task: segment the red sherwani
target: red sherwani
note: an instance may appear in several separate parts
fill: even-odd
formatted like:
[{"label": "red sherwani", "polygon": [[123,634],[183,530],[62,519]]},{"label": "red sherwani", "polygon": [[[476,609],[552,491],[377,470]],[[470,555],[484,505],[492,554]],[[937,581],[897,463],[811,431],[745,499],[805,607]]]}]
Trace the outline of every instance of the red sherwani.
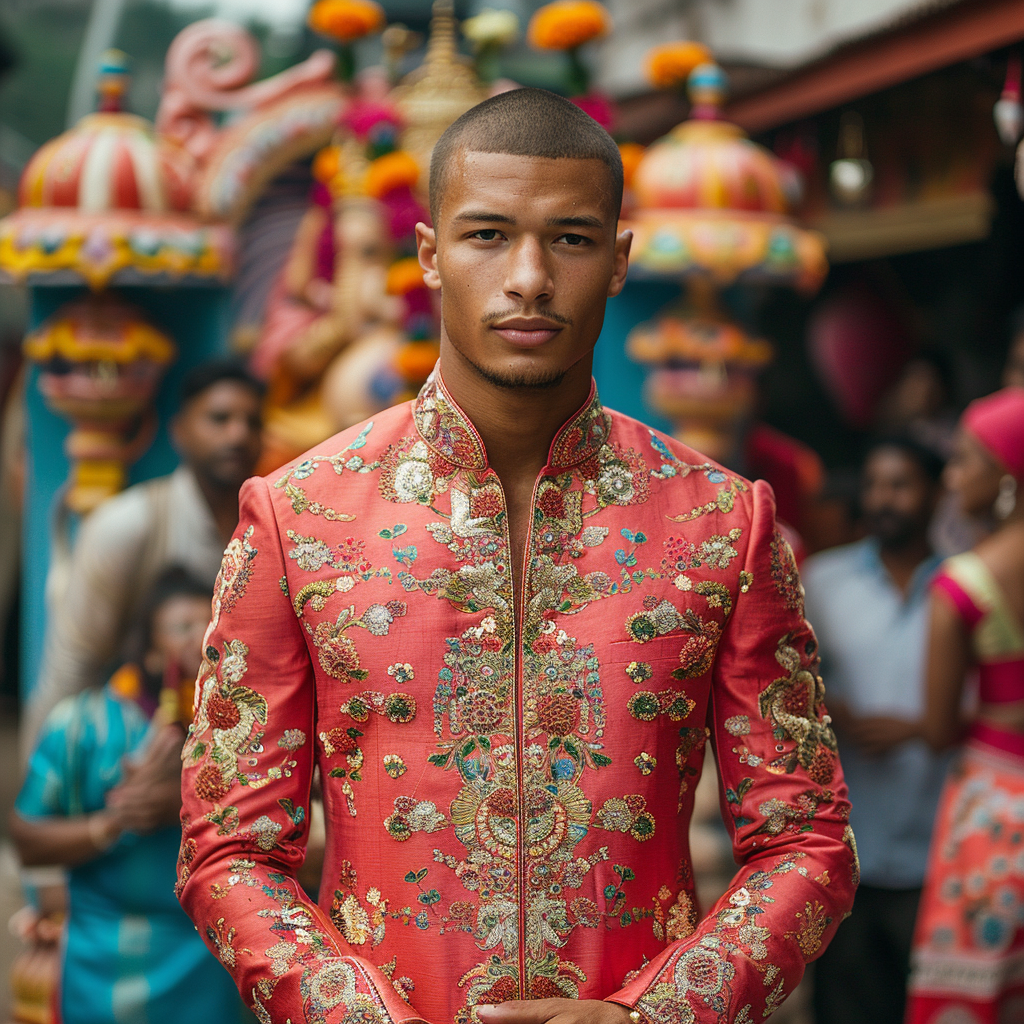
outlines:
[{"label": "red sherwani", "polygon": [[[729,474],[696,453],[591,399],[558,433],[535,489],[522,594],[513,591],[504,496],[477,432],[434,375],[418,397],[326,442],[277,478],[247,483],[239,523],[218,579],[185,764],[180,894],[184,906],[264,1022],[469,1021],[472,1006],[514,998],[608,998],[639,1009],[653,1021],[758,1022],[788,994],[851,906],[857,868],[845,790],[817,674],[816,641],[802,614],[802,590],[788,545],[776,534],[771,489]],[[694,791],[709,736],[718,755],[723,807],[742,866],[728,892],[701,921],[695,907],[687,837]],[[298,887],[313,766],[322,776],[328,843],[318,907]]]}]

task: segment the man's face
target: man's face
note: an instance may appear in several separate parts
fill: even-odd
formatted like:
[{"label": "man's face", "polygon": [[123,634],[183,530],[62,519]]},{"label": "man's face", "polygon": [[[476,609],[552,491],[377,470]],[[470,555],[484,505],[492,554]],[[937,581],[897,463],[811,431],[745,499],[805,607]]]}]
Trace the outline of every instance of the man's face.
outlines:
[{"label": "man's face", "polygon": [[185,462],[203,479],[223,488],[238,488],[253,472],[260,453],[261,441],[261,418],[260,399],[249,386],[226,379],[213,385],[193,398],[179,413],[173,425],[173,436]]},{"label": "man's face", "polygon": [[163,669],[169,661],[180,669],[182,678],[194,679],[198,673],[202,659],[202,642],[210,616],[210,601],[205,598],[181,594],[170,598],[159,607],[154,616],[152,630],[151,651],[147,652],[147,667],[155,674]]},{"label": "man's face", "polygon": [[446,342],[485,379],[504,387],[554,387],[579,360],[589,360],[602,326],[606,299],[619,293],[625,280],[631,234],[627,231],[616,236],[618,210],[613,208],[610,173],[601,160],[555,159],[460,151],[451,157],[435,229],[417,226],[420,259],[428,287],[442,290],[442,352]]},{"label": "man's face", "polygon": [[866,530],[885,546],[899,547],[925,535],[935,507],[938,487],[912,457],[899,449],[882,447],[873,452],[868,459],[864,469],[861,500]]}]

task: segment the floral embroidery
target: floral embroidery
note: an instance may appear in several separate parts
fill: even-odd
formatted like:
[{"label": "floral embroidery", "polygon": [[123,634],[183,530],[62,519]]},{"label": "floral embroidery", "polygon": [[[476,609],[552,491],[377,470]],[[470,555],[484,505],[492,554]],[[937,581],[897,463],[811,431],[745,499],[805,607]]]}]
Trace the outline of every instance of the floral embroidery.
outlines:
[{"label": "floral embroidery", "polygon": [[786,607],[795,611],[802,616],[804,607],[804,590],[800,580],[799,573],[791,546],[777,529],[770,544],[770,572],[773,583],[785,602]]},{"label": "floral embroidery", "polygon": [[[821,679],[810,669],[817,666],[816,649],[812,637],[805,646],[809,668],[804,663],[798,650],[791,645],[794,636],[788,635],[779,640],[775,658],[788,674],[773,681],[758,697],[761,714],[772,722],[776,739],[793,741],[793,749],[772,761],[770,767],[790,773],[799,765],[806,769],[810,767],[823,747],[826,766],[837,750],[837,742],[828,718],[822,716],[824,689]],[[817,762],[819,774],[828,774],[820,758]]]},{"label": "floral embroidery", "polygon": [[385,821],[385,827],[392,837],[404,842],[417,832],[435,832],[448,827],[448,821],[432,801],[418,801],[409,797],[397,797],[394,801],[394,812]]},{"label": "floral embroidery", "polygon": [[831,917],[827,915],[825,908],[818,901],[813,902],[807,902],[803,911],[798,911],[795,915],[796,919],[803,924],[797,932],[787,932],[787,938],[795,938],[804,957],[808,962],[816,956],[822,945],[822,939],[825,931],[832,921]]}]

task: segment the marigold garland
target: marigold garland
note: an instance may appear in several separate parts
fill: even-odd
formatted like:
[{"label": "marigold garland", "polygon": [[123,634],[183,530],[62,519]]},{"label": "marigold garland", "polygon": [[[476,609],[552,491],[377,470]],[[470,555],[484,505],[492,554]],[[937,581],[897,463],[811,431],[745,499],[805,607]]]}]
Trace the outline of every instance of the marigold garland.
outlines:
[{"label": "marigold garland", "polygon": [[395,356],[395,367],[400,376],[408,382],[416,384],[423,383],[434,368],[439,355],[439,344],[435,341],[427,340],[425,341],[411,341],[402,346]]},{"label": "marigold garland", "polygon": [[371,198],[380,199],[399,188],[414,188],[420,176],[420,167],[414,157],[406,151],[397,150],[379,157],[370,164],[366,174],[365,191]]},{"label": "marigold garland", "polygon": [[389,295],[404,295],[417,288],[424,287],[423,270],[418,261],[415,257],[407,257],[394,262],[388,269],[386,280],[386,290]]},{"label": "marigold garland", "polygon": [[536,11],[528,24],[527,39],[536,48],[550,50],[572,50],[592,40],[605,35],[611,30],[612,21],[605,7],[594,0],[555,0]]},{"label": "marigold garland", "polygon": [[341,151],[338,145],[329,145],[320,150],[316,155],[313,162],[312,171],[313,177],[319,182],[326,185],[333,181],[341,171]]},{"label": "marigold garland", "polygon": [[655,88],[662,89],[674,88],[685,84],[691,72],[699,65],[713,61],[712,53],[707,47],[699,43],[685,40],[657,46],[648,51],[645,61],[645,71],[648,79]]},{"label": "marigold garland", "polygon": [[634,142],[619,143],[619,150],[622,161],[624,185],[627,188],[631,187],[634,175],[645,153],[645,147]]},{"label": "marigold garland", "polygon": [[385,13],[382,7],[373,0],[317,0],[309,12],[308,23],[313,30],[342,42],[349,42],[381,30],[385,23]]}]

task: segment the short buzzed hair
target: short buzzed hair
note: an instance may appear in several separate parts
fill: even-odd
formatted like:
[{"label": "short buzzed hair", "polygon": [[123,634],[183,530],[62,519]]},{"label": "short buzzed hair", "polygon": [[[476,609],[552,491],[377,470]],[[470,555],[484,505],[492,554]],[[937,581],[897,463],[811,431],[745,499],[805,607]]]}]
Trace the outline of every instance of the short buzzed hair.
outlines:
[{"label": "short buzzed hair", "polygon": [[523,87],[501,93],[476,105],[451,124],[435,145],[431,159],[429,189],[431,217],[436,227],[449,165],[454,155],[460,150],[545,158],[592,159],[602,161],[608,169],[611,187],[611,199],[616,216],[621,205],[623,186],[623,167],[618,147],[605,129],[571,101],[547,90]]}]

